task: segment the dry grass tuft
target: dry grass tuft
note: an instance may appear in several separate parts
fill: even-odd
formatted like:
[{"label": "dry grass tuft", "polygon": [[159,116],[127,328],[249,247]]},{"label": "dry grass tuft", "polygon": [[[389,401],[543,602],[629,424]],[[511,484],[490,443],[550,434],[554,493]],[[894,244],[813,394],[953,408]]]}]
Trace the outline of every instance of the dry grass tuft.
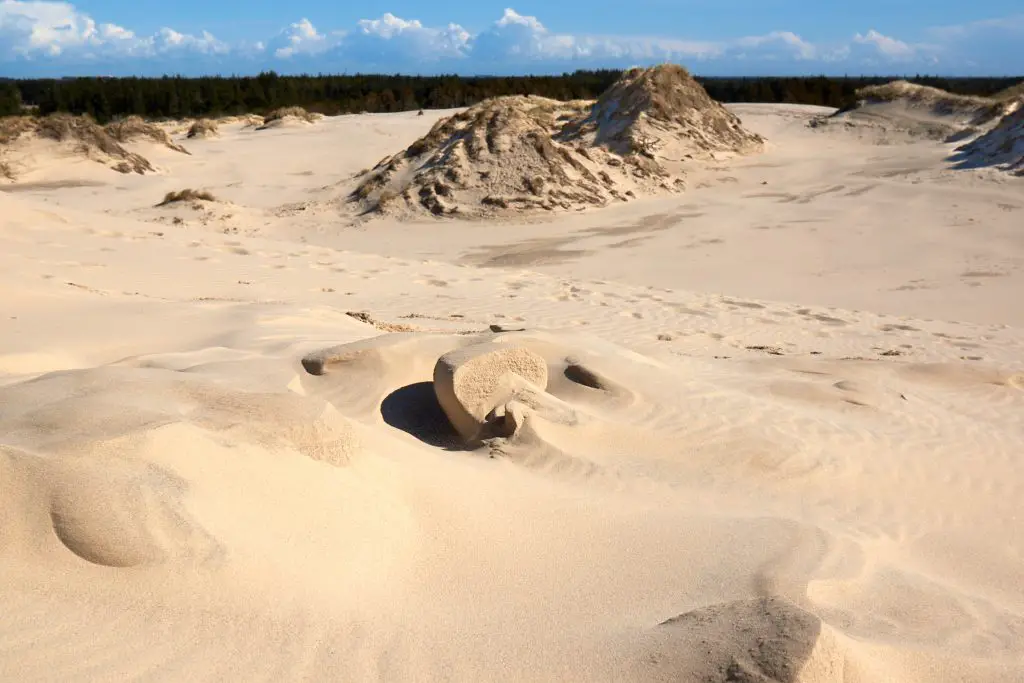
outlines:
[{"label": "dry grass tuft", "polygon": [[180,202],[193,201],[206,201],[211,202],[217,200],[210,192],[203,190],[195,190],[188,188],[175,192],[168,192],[162,201],[156,205],[158,207]]},{"label": "dry grass tuft", "polygon": [[218,125],[216,121],[209,119],[199,119],[192,124],[187,133],[187,138],[206,138],[218,136]]},{"label": "dry grass tuft", "polygon": [[8,144],[14,141],[24,133],[34,130],[35,126],[33,117],[16,115],[0,118],[0,144]]},{"label": "dry grass tuft", "polygon": [[319,119],[319,115],[309,112],[302,107],[294,106],[276,109],[272,111],[265,116],[263,120],[263,126],[276,121],[281,120],[287,117],[294,117],[312,124]]},{"label": "dry grass tuft", "polygon": [[145,138],[181,153],[190,154],[185,148],[173,142],[167,132],[163,129],[145,121],[139,116],[130,116],[124,119],[108,124],[104,129],[112,138],[121,143],[132,142],[141,138]]}]

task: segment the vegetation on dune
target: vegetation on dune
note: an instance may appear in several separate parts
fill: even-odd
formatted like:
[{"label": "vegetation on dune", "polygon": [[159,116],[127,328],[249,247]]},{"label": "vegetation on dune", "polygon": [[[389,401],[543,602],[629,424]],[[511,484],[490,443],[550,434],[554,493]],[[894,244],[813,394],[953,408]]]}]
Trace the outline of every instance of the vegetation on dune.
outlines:
[{"label": "vegetation on dune", "polygon": [[199,138],[212,137],[218,135],[218,126],[217,122],[209,119],[199,119],[191,125],[187,133],[187,138]]},{"label": "vegetation on dune", "polygon": [[195,190],[188,188],[176,192],[172,191],[167,193],[162,201],[155,206],[165,206],[174,203],[190,201],[216,201],[216,198],[210,192],[203,190]]},{"label": "vegetation on dune", "polygon": [[289,117],[294,117],[304,121],[312,123],[318,118],[316,114],[309,112],[301,106],[285,106],[272,111],[264,117],[264,125]]},{"label": "vegetation on dune", "polygon": [[1024,80],[995,94],[993,98],[998,100],[1005,101],[1011,100],[1019,98],[1024,98]]},{"label": "vegetation on dune", "polygon": [[[494,77],[351,75],[281,76],[272,72],[249,77],[80,78],[0,81],[0,115],[19,113],[23,104],[37,107],[42,114],[59,111],[90,115],[103,124],[119,116],[137,115],[146,118],[196,118],[257,112],[267,114],[284,107],[303,107],[306,111],[332,115],[345,113],[410,111],[471,106],[491,97],[506,95],[534,95],[560,100],[595,99],[619,78],[621,70],[601,70],[549,76]],[[822,77],[776,77],[712,78],[696,77],[712,98],[722,102],[796,103],[840,107],[851,102],[859,88],[887,83],[899,77],[844,78]],[[1021,78],[951,78],[919,76],[905,80],[962,95],[991,96],[1019,83]]]}]

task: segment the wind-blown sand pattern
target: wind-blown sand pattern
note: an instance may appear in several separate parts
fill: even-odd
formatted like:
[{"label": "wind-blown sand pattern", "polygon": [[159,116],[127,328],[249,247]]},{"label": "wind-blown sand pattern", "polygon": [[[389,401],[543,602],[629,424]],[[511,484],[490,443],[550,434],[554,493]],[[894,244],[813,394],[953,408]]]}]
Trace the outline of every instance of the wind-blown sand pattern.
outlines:
[{"label": "wind-blown sand pattern", "polygon": [[[1024,180],[997,167],[950,162],[958,145],[920,137],[888,146],[808,121],[832,111],[797,106],[739,105],[727,108],[765,147],[757,156],[695,149],[685,165],[686,190],[582,212],[454,221],[386,214],[369,224],[338,210],[362,168],[422,138],[452,111],[339,117],[262,133],[224,122],[219,140],[187,146],[190,156],[147,143],[163,173],[123,175],[40,151],[33,170],[0,189],[0,679],[35,681],[191,680],[788,681],[849,683],[1024,680],[1024,452],[1024,272]],[[218,199],[154,206],[166,193],[201,187]]]}]

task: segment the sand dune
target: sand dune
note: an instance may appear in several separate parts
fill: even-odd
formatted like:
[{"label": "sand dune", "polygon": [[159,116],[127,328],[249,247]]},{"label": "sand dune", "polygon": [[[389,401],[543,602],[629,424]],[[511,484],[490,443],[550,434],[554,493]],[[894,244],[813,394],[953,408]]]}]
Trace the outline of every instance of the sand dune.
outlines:
[{"label": "sand dune", "polygon": [[887,142],[920,138],[951,140],[977,134],[1005,114],[1013,106],[1006,100],[952,94],[938,89],[902,81],[897,81],[883,85],[861,88],[856,95],[856,102],[830,116],[814,119],[811,124],[815,127],[829,126],[848,129]]},{"label": "sand dune", "polygon": [[182,146],[173,142],[166,130],[146,121],[137,116],[130,116],[121,120],[111,123],[104,127],[104,131],[120,143],[128,143],[140,140],[148,140],[177,152],[188,154],[189,152]]},{"label": "sand dune", "polygon": [[[1022,179],[982,163],[950,167],[957,145],[918,136],[894,145],[807,122],[830,111],[792,106],[683,107],[690,119],[655,118],[658,104],[641,98],[636,107],[579,109],[572,138],[611,156],[634,135],[660,135],[685,148],[685,193],[654,193],[598,210],[455,222],[386,212],[370,225],[338,210],[368,164],[448,126],[481,124],[484,152],[487,132],[516,122],[544,127],[528,110],[487,110],[348,116],[261,134],[223,122],[218,140],[189,146],[190,156],[162,148],[161,174],[121,174],[54,155],[0,189],[0,598],[0,679],[29,681],[190,680],[798,681],[820,683],[1024,681],[1024,534],[1018,509],[1024,490],[1024,319],[1020,316]],[[154,204],[185,188],[202,188],[218,199]],[[1003,138],[979,138],[971,155],[1000,149]],[[658,150],[651,160],[669,167],[678,156]],[[717,138],[679,136],[682,129],[713,131]]]},{"label": "sand dune", "polygon": [[[102,164],[120,173],[146,173],[154,170],[152,164],[139,154],[130,152],[120,145],[115,135],[134,137],[137,130],[129,134],[129,125],[114,125],[115,136],[88,118],[59,114],[52,114],[45,117],[8,117],[0,121],[0,178],[11,180],[28,175],[40,168],[56,163],[66,165],[73,160],[86,160]],[[153,127],[146,127],[144,135],[158,135],[163,141],[162,131]]]},{"label": "sand dune", "polygon": [[960,165],[968,167],[993,166],[1020,175],[1024,175],[1024,97],[1014,104],[1015,109],[1000,119],[998,123],[985,133],[961,147],[954,158]]},{"label": "sand dune", "polygon": [[737,118],[708,96],[702,87],[681,67],[666,65],[629,71],[596,102],[562,102],[533,97],[514,96],[494,98],[437,123],[426,136],[362,174],[348,199],[362,215],[385,213],[401,217],[426,213],[438,216],[493,216],[532,210],[576,210],[627,201],[641,195],[673,193],[685,187],[685,161],[760,151],[762,138],[743,130]]}]

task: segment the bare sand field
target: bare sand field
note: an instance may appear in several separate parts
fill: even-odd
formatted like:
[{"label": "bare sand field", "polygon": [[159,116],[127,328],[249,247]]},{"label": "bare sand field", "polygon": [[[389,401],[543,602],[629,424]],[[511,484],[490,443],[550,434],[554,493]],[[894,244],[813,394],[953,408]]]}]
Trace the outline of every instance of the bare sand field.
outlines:
[{"label": "bare sand field", "polygon": [[[17,173],[0,188],[0,678],[13,681],[289,680],[973,682],[1024,681],[1024,185],[1003,156],[990,166],[984,139],[972,148],[887,125],[883,110],[858,119],[807,106],[733,105],[713,129],[763,146],[675,157],[665,192],[645,192],[660,172],[637,156],[596,195],[607,207],[541,198],[529,210],[435,216],[429,211],[371,211],[352,196],[381,160],[414,148],[386,173],[414,201],[438,188],[399,174],[431,163],[419,142],[454,111],[334,117],[267,126],[231,119],[189,138],[190,123],[167,127],[172,147],[157,136],[128,136],[100,160],[53,139],[24,138],[14,151]],[[540,157],[553,177],[620,172],[615,149],[597,154],[566,135]],[[644,135],[673,134],[708,117],[667,124],[644,115]],[[461,202],[482,200],[485,178],[457,186]],[[109,159],[125,157],[141,170],[119,173]],[[638,188],[620,201],[610,190]]]}]

